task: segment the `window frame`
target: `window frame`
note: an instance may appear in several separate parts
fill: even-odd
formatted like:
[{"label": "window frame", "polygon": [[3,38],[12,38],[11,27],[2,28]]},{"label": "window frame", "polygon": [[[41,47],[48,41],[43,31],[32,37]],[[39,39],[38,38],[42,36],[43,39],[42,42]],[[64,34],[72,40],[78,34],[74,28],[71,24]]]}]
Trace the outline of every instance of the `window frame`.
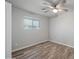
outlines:
[{"label": "window frame", "polygon": [[[40,20],[38,18],[34,18],[26,16],[24,19],[25,20],[32,20],[32,24],[31,28],[27,29],[23,28],[26,30],[38,29],[40,29]],[[34,28],[33,25],[34,20],[35,21],[38,21],[39,23],[39,24],[38,28]],[[24,22],[24,27],[26,25]]]}]

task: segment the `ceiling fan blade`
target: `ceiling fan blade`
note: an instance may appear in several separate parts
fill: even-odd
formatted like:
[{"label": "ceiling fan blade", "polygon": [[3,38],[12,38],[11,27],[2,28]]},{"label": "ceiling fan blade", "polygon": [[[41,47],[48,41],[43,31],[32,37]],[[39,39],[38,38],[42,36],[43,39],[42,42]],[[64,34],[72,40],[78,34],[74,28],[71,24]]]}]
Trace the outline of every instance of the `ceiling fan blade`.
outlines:
[{"label": "ceiling fan blade", "polygon": [[47,7],[45,8],[40,9],[42,10],[46,13],[49,11]]},{"label": "ceiling fan blade", "polygon": [[57,3],[56,8],[62,8],[64,6],[62,4],[58,4]]},{"label": "ceiling fan blade", "polygon": [[44,0],[51,4],[54,2],[51,0]]},{"label": "ceiling fan blade", "polygon": [[61,3],[64,4],[66,3],[66,0],[62,0]]},{"label": "ceiling fan blade", "polygon": [[48,6],[55,7],[55,2],[54,4],[53,0],[44,0],[46,1],[51,4]]},{"label": "ceiling fan blade", "polygon": [[42,8],[41,10],[46,10],[46,8]]},{"label": "ceiling fan blade", "polygon": [[62,9],[67,12],[68,12],[68,9]]},{"label": "ceiling fan blade", "polygon": [[43,12],[46,12],[44,13],[50,12],[48,10]]},{"label": "ceiling fan blade", "polygon": [[44,7],[49,7],[49,8],[53,6],[51,6],[51,2],[50,4],[49,2],[44,0],[44,1],[41,2],[41,5]]},{"label": "ceiling fan blade", "polygon": [[66,2],[66,0],[60,0],[60,1],[56,6],[56,8],[60,8],[64,6]]},{"label": "ceiling fan blade", "polygon": [[62,0],[57,0],[55,3],[55,8],[59,3],[60,5],[60,1]]},{"label": "ceiling fan blade", "polygon": [[62,8],[64,9],[58,9],[58,11],[61,11],[59,12],[63,11],[68,12],[70,10],[66,8]]},{"label": "ceiling fan blade", "polygon": [[47,2],[43,2],[43,6],[46,7],[41,10],[45,10],[47,8],[53,9],[54,8],[51,4]]}]

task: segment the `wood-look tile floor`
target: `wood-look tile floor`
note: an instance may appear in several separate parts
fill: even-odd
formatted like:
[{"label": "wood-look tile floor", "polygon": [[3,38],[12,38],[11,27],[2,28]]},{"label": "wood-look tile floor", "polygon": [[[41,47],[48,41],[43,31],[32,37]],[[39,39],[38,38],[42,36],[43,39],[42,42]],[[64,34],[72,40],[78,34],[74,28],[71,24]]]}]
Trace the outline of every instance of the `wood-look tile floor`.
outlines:
[{"label": "wood-look tile floor", "polygon": [[74,59],[74,49],[73,48],[62,45],[55,43],[47,41],[48,42],[46,42],[39,44],[36,45],[29,48],[28,48],[15,52],[12,54],[13,58],[20,59]]}]

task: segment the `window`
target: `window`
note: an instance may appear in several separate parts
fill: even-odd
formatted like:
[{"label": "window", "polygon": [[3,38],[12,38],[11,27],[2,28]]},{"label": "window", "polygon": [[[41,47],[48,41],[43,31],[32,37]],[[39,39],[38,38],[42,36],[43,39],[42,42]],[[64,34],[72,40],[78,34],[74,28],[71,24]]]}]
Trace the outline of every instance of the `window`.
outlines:
[{"label": "window", "polygon": [[28,18],[24,19],[24,29],[26,30],[35,29],[39,29],[40,25],[39,20],[34,20],[31,18]]},{"label": "window", "polygon": [[32,29],[32,20],[24,19],[24,29]]},{"label": "window", "polygon": [[39,29],[40,25],[39,27],[39,21],[37,21],[33,20],[33,28]]}]

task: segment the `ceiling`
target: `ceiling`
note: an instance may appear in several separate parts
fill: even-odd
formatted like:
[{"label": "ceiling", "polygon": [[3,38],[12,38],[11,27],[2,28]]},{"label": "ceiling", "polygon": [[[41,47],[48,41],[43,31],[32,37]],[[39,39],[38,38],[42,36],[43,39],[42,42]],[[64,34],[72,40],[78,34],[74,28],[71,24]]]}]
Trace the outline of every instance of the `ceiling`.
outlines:
[{"label": "ceiling", "polygon": [[[11,2],[13,6],[23,9],[27,11],[28,11],[41,15],[50,17],[48,16],[55,16],[56,14],[51,12],[45,13],[41,10],[44,6],[42,6],[42,3],[45,1],[43,0],[5,0]],[[74,0],[67,0],[67,4],[69,8],[70,6],[70,9],[74,9]],[[56,0],[52,0],[54,1]]]}]

